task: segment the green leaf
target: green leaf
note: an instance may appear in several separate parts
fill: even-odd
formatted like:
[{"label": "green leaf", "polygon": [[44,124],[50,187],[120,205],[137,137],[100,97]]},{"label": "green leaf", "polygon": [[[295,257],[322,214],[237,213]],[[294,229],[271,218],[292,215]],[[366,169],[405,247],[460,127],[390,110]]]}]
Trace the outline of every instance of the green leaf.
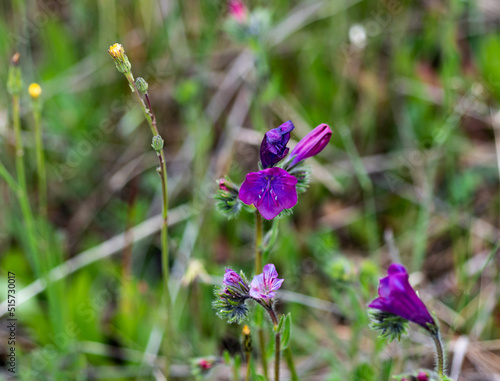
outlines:
[{"label": "green leaf", "polygon": [[285,319],[285,315],[281,315],[278,325],[277,329],[274,329],[278,332],[280,332],[283,326],[283,324]]},{"label": "green leaf", "polygon": [[223,356],[225,363],[229,365],[231,362],[231,357],[229,351],[225,350],[224,349]]},{"label": "green leaf", "polygon": [[284,320],[282,336],[281,341],[282,348],[285,349],[287,348],[290,340],[291,334],[291,326],[292,324],[291,319],[291,315],[292,314],[288,313],[285,318]]}]

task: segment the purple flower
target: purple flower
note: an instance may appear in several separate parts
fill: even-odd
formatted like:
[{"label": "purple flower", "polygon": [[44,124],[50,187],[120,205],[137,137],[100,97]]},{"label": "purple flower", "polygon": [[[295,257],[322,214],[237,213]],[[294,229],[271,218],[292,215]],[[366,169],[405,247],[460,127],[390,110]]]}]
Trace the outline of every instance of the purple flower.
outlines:
[{"label": "purple flower", "polygon": [[284,280],[278,278],[278,274],[274,265],[272,264],[266,264],[263,269],[263,273],[255,276],[252,281],[250,285],[250,296],[255,299],[261,299],[267,303],[275,296],[275,292],[280,288]]},{"label": "purple flower", "polygon": [[389,268],[387,277],[380,279],[380,283],[378,291],[379,297],[370,303],[368,307],[397,315],[407,320],[415,323],[430,331],[430,326],[436,326],[434,320],[425,306],[409,283],[408,279],[409,277],[405,267],[399,264],[392,264]]},{"label": "purple flower", "polygon": [[288,154],[289,150],[286,146],[290,138],[290,133],[294,128],[293,123],[289,120],[278,127],[267,132],[262,141],[260,149],[260,157],[263,168],[268,168],[273,166],[284,158]]},{"label": "purple flower", "polygon": [[290,154],[290,156],[293,160],[290,166],[293,166],[302,161],[308,158],[316,155],[321,152],[328,143],[332,135],[332,132],[330,128],[327,124],[321,124],[315,128],[302,139],[298,143],[293,149]]},{"label": "purple flower", "polygon": [[248,205],[253,204],[265,219],[270,220],[277,216],[282,210],[292,208],[297,202],[297,193],[296,189],[297,179],[282,168],[274,167],[255,172],[249,173],[240,188],[239,197],[243,203]]},{"label": "purple flower", "polygon": [[233,270],[228,268],[225,272],[223,282],[224,287],[225,285],[225,294],[233,294],[239,296],[243,295],[248,294],[248,285],[244,279],[236,272]]}]

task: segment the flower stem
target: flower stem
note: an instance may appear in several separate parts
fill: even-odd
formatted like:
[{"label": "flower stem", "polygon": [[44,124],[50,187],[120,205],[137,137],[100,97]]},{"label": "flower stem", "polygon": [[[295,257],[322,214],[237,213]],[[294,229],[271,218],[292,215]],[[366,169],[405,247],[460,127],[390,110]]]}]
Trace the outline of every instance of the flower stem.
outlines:
[{"label": "flower stem", "polygon": [[249,381],[250,380],[251,368],[251,352],[247,352],[246,355],[246,372],[245,381]]},{"label": "flower stem", "polygon": [[276,332],[275,333],[275,370],[275,381],[279,381],[280,369],[280,332],[278,331]]},{"label": "flower stem", "polygon": [[12,101],[13,121],[15,137],[16,164],[17,178],[17,195],[23,216],[26,228],[26,232],[28,240],[28,245],[32,259],[34,268],[34,272],[37,277],[41,277],[43,273],[41,259],[39,254],[35,236],[35,227],[34,220],[27,192],[24,161],[24,152],[21,133],[20,118],[20,100],[18,95],[12,95]]},{"label": "flower stem", "polygon": [[259,342],[260,350],[262,367],[265,379],[268,380],[268,366],[266,356],[266,348],[263,328],[262,327],[258,329]]},{"label": "flower stem", "polygon": [[263,228],[263,224],[262,217],[257,210],[255,213],[255,275],[260,274],[262,270],[262,246]]},{"label": "flower stem", "polygon": [[436,348],[436,359],[437,357],[436,371],[440,377],[445,376],[444,367],[445,359],[445,355],[443,349],[443,345],[439,331],[435,334],[431,334],[432,337],[434,341]]},{"label": "flower stem", "polygon": [[[164,350],[165,354],[165,372],[168,378],[169,368],[169,360],[170,344],[172,340],[171,335],[173,331],[170,327],[171,323],[169,313],[171,305],[169,286],[169,259],[168,236],[168,181],[165,157],[163,148],[156,152],[159,160],[159,168],[158,172],[161,178],[162,192],[162,212],[163,222],[161,232],[162,268],[164,288],[164,300],[165,316],[166,320],[165,329]],[[136,86],[132,73],[128,71],[125,75],[129,83],[131,90],[135,97],[151,130],[153,136],[159,136],[158,129],[156,123],[156,118],[152,110],[151,104],[147,92],[145,94],[147,107]]]},{"label": "flower stem", "polygon": [[35,144],[37,168],[38,185],[39,199],[39,210],[42,217],[47,217],[47,185],[45,163],[43,144],[42,136],[41,115],[41,104],[39,99],[33,99],[33,115],[35,131]]},{"label": "flower stem", "polygon": [[274,369],[275,377],[275,381],[279,381],[280,367],[280,349],[281,337],[280,332],[278,329],[279,322],[277,318],[276,314],[272,306],[268,308],[266,308],[270,316],[273,323],[274,332],[275,336],[275,360]]},{"label": "flower stem", "polygon": [[21,133],[20,120],[20,100],[18,95],[12,95],[12,104],[13,122],[15,138],[15,147],[16,163],[17,179],[20,189],[24,193],[26,193],[26,182],[24,160],[23,161],[24,152]]}]

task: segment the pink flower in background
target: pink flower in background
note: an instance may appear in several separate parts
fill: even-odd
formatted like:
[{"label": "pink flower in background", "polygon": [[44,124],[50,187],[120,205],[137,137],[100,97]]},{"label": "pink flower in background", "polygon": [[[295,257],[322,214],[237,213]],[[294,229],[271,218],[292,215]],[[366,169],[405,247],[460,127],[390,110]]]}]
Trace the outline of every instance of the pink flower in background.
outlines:
[{"label": "pink flower in background", "polygon": [[244,23],[247,21],[248,15],[248,11],[245,5],[242,1],[236,0],[230,0],[228,6],[230,16],[238,22],[240,23]]}]

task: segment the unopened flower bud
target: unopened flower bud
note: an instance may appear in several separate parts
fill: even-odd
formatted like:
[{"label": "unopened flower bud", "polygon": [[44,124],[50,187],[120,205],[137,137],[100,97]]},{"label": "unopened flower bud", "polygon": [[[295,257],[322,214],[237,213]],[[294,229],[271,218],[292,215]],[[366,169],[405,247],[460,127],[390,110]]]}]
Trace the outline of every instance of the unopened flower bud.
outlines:
[{"label": "unopened flower bud", "polygon": [[146,93],[148,89],[148,84],[142,77],[138,77],[135,81],[135,84],[139,92]]},{"label": "unopened flower bud", "polygon": [[239,191],[239,187],[226,178],[222,178],[217,181],[219,190],[215,197],[217,201],[216,206],[219,212],[220,212],[228,218],[232,218],[236,217],[239,213],[241,209],[241,203],[238,197]]},{"label": "unopened flower bud", "polygon": [[429,381],[429,375],[424,371],[419,371],[418,375],[417,376],[417,380],[420,381]]},{"label": "unopened flower bud", "polygon": [[108,51],[115,63],[117,69],[122,73],[129,73],[131,70],[131,64],[126,54],[122,45],[118,43],[116,43],[110,47]]},{"label": "unopened flower bud", "polygon": [[290,134],[294,127],[293,123],[289,120],[278,127],[266,132],[262,141],[260,149],[260,157],[263,169],[272,167],[284,158],[288,153],[290,149],[286,147],[290,138]]},{"label": "unopened flower bud", "polygon": [[42,92],[42,90],[39,84],[35,83],[31,83],[28,89],[28,91],[30,96],[34,99],[38,99]]},{"label": "unopened flower bud", "polygon": [[252,343],[251,332],[248,326],[246,325],[245,325],[242,330],[243,340],[243,348],[245,353],[251,353],[253,348]]},{"label": "unopened flower bud", "polygon": [[20,58],[20,54],[16,52],[12,58],[11,63],[8,74],[7,89],[10,95],[17,95],[21,92],[22,88],[21,70],[19,66]]},{"label": "unopened flower bud", "polygon": [[239,23],[244,23],[247,21],[248,17],[248,11],[245,5],[242,1],[238,0],[231,0],[228,5],[229,13],[231,17]]},{"label": "unopened flower bud", "polygon": [[164,143],[164,141],[160,135],[157,135],[152,138],[152,143],[151,145],[154,150],[158,152],[159,152],[163,149]]},{"label": "unopened flower bud", "polygon": [[302,161],[308,158],[316,155],[322,151],[329,142],[332,135],[332,131],[327,124],[321,124],[315,128],[302,139],[298,143],[290,153],[290,157],[292,160],[291,167]]},{"label": "unopened flower bud", "polygon": [[247,316],[248,312],[248,308],[244,302],[249,298],[249,284],[242,272],[239,274],[230,269],[226,269],[222,287],[217,287],[215,291],[216,298],[212,305],[219,317],[228,321],[228,323],[241,323]]}]

